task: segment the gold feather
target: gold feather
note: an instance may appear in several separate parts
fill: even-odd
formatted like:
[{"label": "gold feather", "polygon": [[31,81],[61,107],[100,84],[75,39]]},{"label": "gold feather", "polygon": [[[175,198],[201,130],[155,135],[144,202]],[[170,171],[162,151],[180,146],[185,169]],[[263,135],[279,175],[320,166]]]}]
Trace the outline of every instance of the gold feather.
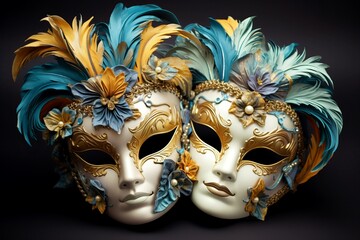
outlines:
[{"label": "gold feather", "polygon": [[74,19],[71,26],[62,18],[56,15],[52,15],[42,19],[43,20],[48,21],[51,27],[47,32],[43,32],[30,36],[26,41],[33,41],[16,50],[12,68],[12,75],[14,80],[15,80],[22,66],[31,60],[39,56],[44,57],[51,55],[62,58],[66,61],[85,68],[90,76],[95,76],[103,71],[102,65],[103,52],[104,50],[102,42],[97,43],[98,36],[95,34],[91,37],[90,35],[94,25],[90,25],[91,18],[83,24],[81,17],[78,23],[76,16]]},{"label": "gold feather", "polygon": [[191,40],[197,44],[201,45],[200,41],[196,37],[190,33],[180,29],[178,24],[174,24],[160,25],[156,27],[152,27],[151,22],[149,22],[147,27],[143,30],[137,56],[134,70],[138,72],[139,82],[140,84],[147,80],[143,72],[145,70],[149,60],[151,56],[157,49],[158,45],[164,41],[164,40],[169,39],[172,35],[176,36],[180,36]]},{"label": "gold feather", "polygon": [[235,21],[230,15],[228,18],[229,19],[216,19],[217,22],[219,22],[229,36],[232,36],[236,28],[238,27],[239,23],[236,19]]},{"label": "gold feather", "polygon": [[320,140],[320,135],[319,130],[315,123],[316,122],[311,121],[312,125],[313,125],[314,133],[311,137],[310,150],[308,156],[304,165],[302,168],[300,173],[296,176],[295,183],[297,185],[302,184],[306,182],[311,178],[317,174],[321,169],[314,171],[313,172],[313,168],[319,164],[321,162],[323,153],[325,148],[326,147],[324,143],[320,145],[319,146]]}]

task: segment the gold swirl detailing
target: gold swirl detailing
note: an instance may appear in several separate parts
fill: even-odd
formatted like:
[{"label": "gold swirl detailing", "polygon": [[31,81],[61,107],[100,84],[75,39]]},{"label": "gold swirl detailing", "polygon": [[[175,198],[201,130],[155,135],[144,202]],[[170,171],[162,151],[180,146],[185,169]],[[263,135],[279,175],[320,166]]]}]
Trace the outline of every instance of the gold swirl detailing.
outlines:
[{"label": "gold swirl detailing", "polygon": [[[293,159],[296,153],[296,138],[294,138],[292,134],[282,129],[277,129],[273,131],[263,133],[256,129],[253,132],[254,136],[247,140],[246,141],[244,146],[240,152],[240,159],[237,166],[238,171],[242,165],[252,165],[254,168],[254,173],[260,176],[263,176],[275,173],[279,170],[279,166],[283,165]],[[270,165],[265,165],[244,159],[242,158],[250,151],[259,148],[265,148],[270,150],[281,156],[285,157],[278,162]]]},{"label": "gold swirl detailing", "polygon": [[[142,166],[147,160],[152,160],[156,163],[162,163],[165,158],[171,155],[174,150],[177,146],[177,142],[180,138],[181,132],[181,121],[179,113],[175,107],[171,107],[169,112],[155,109],[150,112],[140,124],[139,126],[128,130],[134,135],[130,141],[127,145],[130,151],[130,155],[134,161],[137,168],[142,172]],[[148,138],[154,135],[169,132],[175,129],[174,135],[168,144],[162,149],[139,160],[139,152],[142,145]]]},{"label": "gold swirl detailing", "polygon": [[[115,149],[107,139],[107,135],[104,133],[99,135],[91,134],[87,133],[83,127],[79,127],[74,130],[73,134],[69,140],[69,147],[71,155],[75,165],[80,165],[84,171],[91,173],[95,177],[102,176],[106,175],[106,169],[112,169],[119,174],[118,166],[119,162],[119,156]],[[99,150],[104,152],[110,155],[114,160],[114,164],[108,164],[96,165],[88,163],[85,159],[81,158],[78,153],[87,151],[90,150]]]},{"label": "gold swirl detailing", "polygon": [[193,121],[207,126],[211,128],[216,132],[220,139],[221,143],[221,150],[220,154],[216,149],[209,145],[203,142],[198,136],[195,130],[191,136],[190,135],[190,140],[198,152],[203,154],[207,151],[211,151],[214,155],[217,163],[220,160],[224,153],[229,147],[229,143],[231,142],[232,138],[229,128],[232,122],[226,120],[216,113],[215,107],[209,102],[204,102],[194,106],[192,110],[191,119]]}]

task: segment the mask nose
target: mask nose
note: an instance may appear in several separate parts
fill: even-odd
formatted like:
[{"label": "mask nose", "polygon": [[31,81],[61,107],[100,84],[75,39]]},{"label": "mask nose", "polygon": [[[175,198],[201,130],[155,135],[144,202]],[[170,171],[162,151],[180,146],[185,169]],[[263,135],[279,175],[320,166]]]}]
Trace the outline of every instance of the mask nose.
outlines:
[{"label": "mask nose", "polygon": [[237,154],[228,154],[226,155],[225,155],[217,162],[213,168],[212,172],[223,180],[226,181],[236,181],[237,176],[237,172],[236,168],[238,159]]},{"label": "mask nose", "polygon": [[126,158],[127,159],[123,159],[120,163],[119,180],[119,185],[120,189],[131,189],[135,188],[135,186],[143,183],[145,179],[140,171],[135,165],[132,159]]}]

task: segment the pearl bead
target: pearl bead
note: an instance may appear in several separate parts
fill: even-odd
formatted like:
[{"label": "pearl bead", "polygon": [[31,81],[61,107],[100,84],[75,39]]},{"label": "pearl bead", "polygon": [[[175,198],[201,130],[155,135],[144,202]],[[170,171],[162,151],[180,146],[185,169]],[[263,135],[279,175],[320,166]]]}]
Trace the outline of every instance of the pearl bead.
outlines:
[{"label": "pearl bead", "polygon": [[189,172],[189,167],[185,167],[185,172]]},{"label": "pearl bead", "polygon": [[174,187],[177,186],[178,182],[176,179],[172,179],[171,181],[171,185]]},{"label": "pearl bead", "polygon": [[251,115],[254,111],[254,110],[253,106],[249,105],[245,107],[245,113],[249,115]]},{"label": "pearl bead", "polygon": [[161,73],[162,69],[162,68],[158,66],[158,67],[155,68],[155,72],[157,73]]},{"label": "pearl bead", "polygon": [[257,203],[259,202],[259,198],[257,197],[256,197],[251,201],[256,204]]},{"label": "pearl bead", "polygon": [[58,124],[58,125],[61,129],[64,125],[64,122],[63,121],[59,121]]},{"label": "pearl bead", "polygon": [[101,198],[98,194],[95,198],[96,202],[100,202],[101,200]]}]

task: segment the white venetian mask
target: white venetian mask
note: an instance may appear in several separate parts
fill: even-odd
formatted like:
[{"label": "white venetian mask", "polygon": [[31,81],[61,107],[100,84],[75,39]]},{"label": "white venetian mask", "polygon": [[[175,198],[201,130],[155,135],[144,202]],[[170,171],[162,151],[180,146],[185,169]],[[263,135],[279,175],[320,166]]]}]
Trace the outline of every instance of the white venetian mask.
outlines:
[{"label": "white venetian mask", "polygon": [[[30,138],[35,138],[35,130],[43,133],[44,139],[54,146],[54,155],[59,165],[60,181],[55,185],[65,187],[74,179],[86,201],[92,205],[92,209],[96,209],[119,222],[129,224],[142,224],[155,220],[167,212],[175,203],[181,194],[189,195],[192,188],[192,181],[196,171],[187,152],[187,136],[189,128],[189,120],[183,122],[184,116],[188,119],[187,103],[184,97],[191,91],[191,73],[184,60],[176,57],[166,56],[166,48],[161,43],[172,36],[192,37],[192,35],[182,30],[175,15],[155,5],[135,6],[127,8],[119,2],[112,13],[109,23],[90,24],[91,19],[85,21],[74,19],[71,25],[59,16],[51,15],[46,18],[51,27],[48,32],[34,35],[29,38],[31,42],[17,50],[13,68],[14,79],[25,62],[39,56],[55,56],[57,61],[34,67],[26,76],[26,82],[22,89],[22,100],[18,108],[19,129],[30,144]],[[165,21],[173,24],[159,24],[153,28],[152,21]]]},{"label": "white venetian mask", "polygon": [[[290,175],[295,171],[297,151],[300,143],[299,123],[294,112],[285,103],[265,102],[260,95],[253,92],[242,92],[241,96],[233,96],[218,90],[206,90],[196,95],[191,119],[193,124],[194,132],[190,139],[191,143],[190,153],[194,161],[199,165],[198,180],[193,189],[192,200],[196,206],[206,213],[216,217],[227,219],[236,219],[248,216],[255,206],[260,211],[266,211],[268,205],[277,201],[289,188],[282,180],[284,174]],[[293,168],[285,173],[284,168]]]},{"label": "white venetian mask", "polygon": [[152,92],[134,99],[134,107],[138,109],[141,114],[139,118],[126,121],[120,134],[106,127],[98,126],[93,126],[91,117],[85,117],[81,126],[75,129],[69,140],[70,151],[77,178],[78,185],[88,201],[99,208],[106,208],[106,214],[117,221],[129,224],[140,224],[152,221],[158,218],[168,211],[172,206],[161,212],[154,212],[154,207],[163,165],[162,164],[165,159],[170,159],[177,163],[179,156],[177,150],[181,148],[180,143],[181,128],[180,109],[180,100],[173,94],[166,92]]}]

